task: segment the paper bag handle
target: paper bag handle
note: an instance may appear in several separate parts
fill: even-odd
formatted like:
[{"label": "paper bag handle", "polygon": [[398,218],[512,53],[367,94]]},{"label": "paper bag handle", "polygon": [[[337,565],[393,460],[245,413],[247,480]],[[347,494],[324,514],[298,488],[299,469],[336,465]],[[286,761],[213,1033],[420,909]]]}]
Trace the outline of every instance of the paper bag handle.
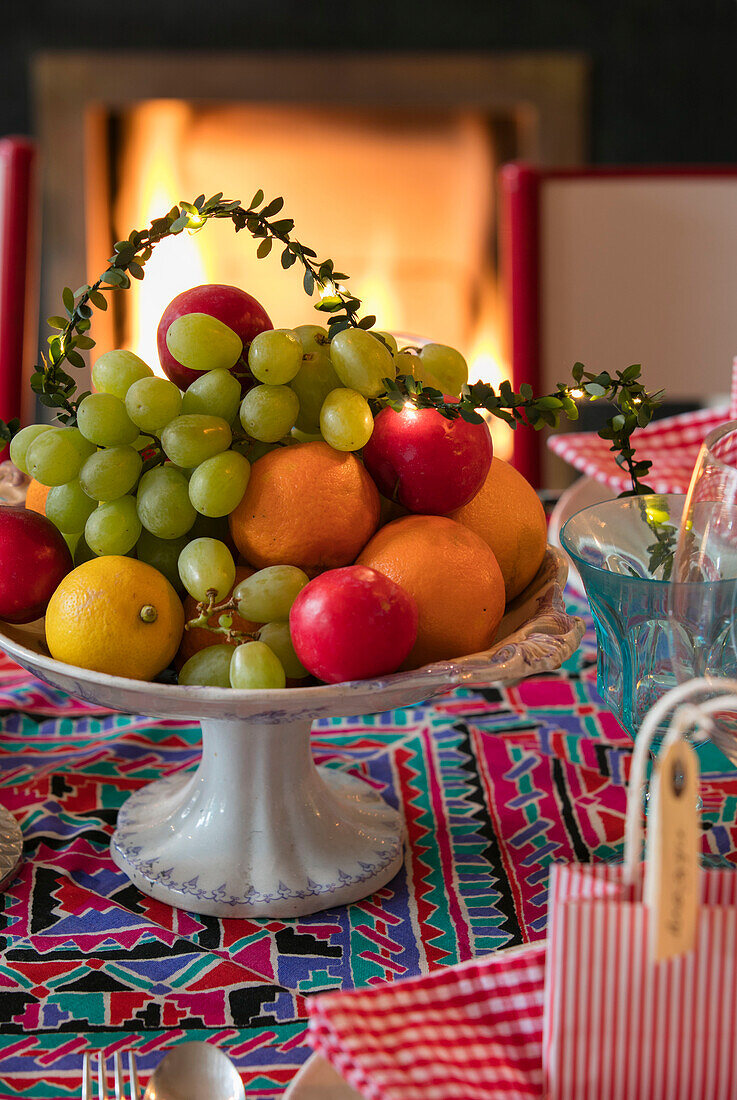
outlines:
[{"label": "paper bag handle", "polygon": [[[655,703],[646,716],[636,737],[629,780],[625,828],[624,881],[632,885],[636,880],[639,870],[644,832],[641,793],[645,783],[649,749],[653,739],[670,712],[675,710],[662,747],[668,746],[680,738],[690,729],[695,730],[692,739],[698,741],[707,739],[713,728],[712,714],[730,705],[737,711],[737,680],[698,678],[674,688]],[[706,692],[715,697],[695,702],[691,701],[693,697]]]}]

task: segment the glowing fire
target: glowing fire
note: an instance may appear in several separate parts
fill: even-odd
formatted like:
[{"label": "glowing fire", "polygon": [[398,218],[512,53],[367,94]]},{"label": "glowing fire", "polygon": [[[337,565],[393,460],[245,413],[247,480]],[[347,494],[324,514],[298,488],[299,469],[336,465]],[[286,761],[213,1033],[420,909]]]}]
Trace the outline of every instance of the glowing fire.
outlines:
[{"label": "glowing fire", "polygon": [[[316,244],[353,278],[347,286],[363,301],[363,313],[376,315],[378,329],[422,334],[459,348],[468,357],[470,380],[483,379],[497,385],[506,374],[497,336],[495,282],[484,243],[491,220],[491,181],[494,166],[487,128],[474,116],[462,112],[433,122],[350,116],[316,109],[243,106],[202,107],[179,101],[147,101],[126,112],[121,148],[119,178],[126,181],[115,202],[112,218],[118,235],[149,223],[182,199],[220,191],[249,200],[254,180],[270,195],[284,194],[302,240]],[[125,295],[125,344],[160,372],[155,335],[160,315],[176,293],[209,280],[241,286],[260,299],[277,327],[318,321],[295,273],[282,271],[277,248],[267,260],[257,261],[254,244],[223,219],[194,236],[186,231],[159,244],[146,266],[146,277]],[[510,432],[496,419],[492,422],[496,453],[510,454]],[[325,171],[306,170],[305,166],[325,165]],[[330,190],[326,195],[325,180],[329,164]]]},{"label": "glowing fire", "polygon": [[[180,198],[180,187],[174,168],[182,142],[186,139],[187,107],[173,101],[165,105],[163,110],[144,112],[137,116],[137,134],[132,146],[134,152],[133,166],[129,176],[132,184],[121,192],[114,214],[116,225],[143,226],[170,209]],[[131,290],[126,344],[158,373],[162,375],[156,345],[156,331],[161,314],[174,296],[182,291],[211,279],[205,255],[196,237],[185,232],[159,243],[146,266],[145,285]]]}]

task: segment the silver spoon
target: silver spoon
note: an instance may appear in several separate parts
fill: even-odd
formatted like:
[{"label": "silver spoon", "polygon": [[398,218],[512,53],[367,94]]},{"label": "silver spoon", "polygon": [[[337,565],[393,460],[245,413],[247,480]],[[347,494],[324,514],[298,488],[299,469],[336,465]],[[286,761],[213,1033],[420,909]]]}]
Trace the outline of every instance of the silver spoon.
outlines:
[{"label": "silver spoon", "polygon": [[214,1045],[206,1042],[192,1041],[173,1047],[161,1061],[151,1078],[145,1091],[144,1100],[245,1100],[245,1092],[242,1080],[230,1058]]}]

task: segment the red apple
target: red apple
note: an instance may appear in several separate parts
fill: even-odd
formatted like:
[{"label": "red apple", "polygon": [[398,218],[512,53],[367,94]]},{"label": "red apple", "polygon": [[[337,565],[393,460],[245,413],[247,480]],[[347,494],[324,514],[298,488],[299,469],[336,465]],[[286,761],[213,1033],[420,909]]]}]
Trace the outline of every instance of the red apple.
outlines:
[{"label": "red apple", "polygon": [[246,365],[248,349],[255,336],[262,331],[273,328],[272,322],[259,302],[249,294],[235,287],[219,284],[207,284],[192,288],[177,295],[166,308],[159,323],[157,333],[157,344],[160,362],[167,377],[181,389],[186,390],[196,378],[205,372],[192,370],[179,363],[169,351],[166,340],[167,331],[172,322],[188,313],[204,313],[216,318],[229,327],[240,337],[243,347],[242,355],[231,369],[239,379],[244,393],[255,383]]},{"label": "red apple", "polygon": [[418,611],[414,599],[392,580],[368,567],[353,565],[325,572],[308,583],[302,590],[292,606],[289,619],[292,641],[299,660],[314,677],[331,683],[370,678],[396,671],[410,652],[417,635]]},{"label": "red apple", "polygon": [[42,616],[51,597],[61,581],[73,567],[72,557],[64,538],[51,521],[36,512],[3,506],[0,510],[0,620],[18,624],[30,622]]},{"label": "red apple", "polygon": [[412,512],[421,514],[444,515],[470,502],[484,484],[491,466],[493,451],[491,436],[486,423],[471,424],[459,417],[449,421],[433,408],[420,409],[408,402],[399,413],[388,406],[375,417],[373,433],[363,450],[363,458],[366,468],[384,496],[399,503]]}]

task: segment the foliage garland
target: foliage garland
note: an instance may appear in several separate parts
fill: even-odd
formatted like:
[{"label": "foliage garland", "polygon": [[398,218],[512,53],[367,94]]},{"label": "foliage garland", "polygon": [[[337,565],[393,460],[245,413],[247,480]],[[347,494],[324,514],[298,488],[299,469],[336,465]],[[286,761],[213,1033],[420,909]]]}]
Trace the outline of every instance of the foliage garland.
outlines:
[{"label": "foliage garland", "polygon": [[[281,248],[281,265],[286,271],[299,261],[303,269],[303,289],[311,297],[317,288],[321,295],[314,308],[328,315],[329,336],[352,326],[371,330],[377,318],[370,316],[359,318],[360,301],[343,286],[349,276],[336,270],[332,259],[319,260],[317,252],[292,238],[293,219],[279,216],[285,202],[280,196],[264,204],[264,191],[258,190],[246,208],[237,200],[224,200],[222,192],[206,200],[202,194],[193,203],[179,202],[165,216],[154,219],[146,230],[132,230],[127,239],[116,243],[107,268],[92,285],[85,284],[74,291],[65,286],[62,295],[63,312],[47,319],[54,332],[48,339],[48,352],[32,375],[31,385],[41,404],[57,410],[57,418],[64,424],[75,424],[77,408],[88,392],[78,394],[75,380],[65,371],[65,364],[81,369],[85,364],[80,352],[96,346],[89,332],[94,308],[107,310],[106,291],[129,288],[132,279],[143,279],[145,264],[160,241],[186,231],[197,232],[211,219],[230,219],[237,233],[245,228],[258,241],[257,256],[265,259],[275,244]],[[507,380],[497,388],[480,380],[465,387],[458,401],[446,402],[442,394],[406,374],[387,381],[386,395],[374,400],[374,411],[386,404],[399,409],[409,399],[419,407],[435,407],[449,420],[459,416],[470,422],[480,422],[479,410],[487,411],[516,429],[520,423],[536,429],[558,426],[561,415],[572,421],[579,418],[577,400],[606,400],[616,407],[598,434],[610,442],[618,465],[628,473],[633,487],[623,496],[653,492],[641,479],[646,478],[652,462],[636,458],[632,440],[633,431],[650,423],[663,393],[648,393],[640,381],[641,367],[635,363],[613,377],[607,372],[591,373],[579,362],[572,369],[572,383],[558,383],[555,392],[535,397],[531,386],[524,382],[516,394]],[[0,420],[0,439],[9,440],[19,427],[17,419],[6,423]]]}]

